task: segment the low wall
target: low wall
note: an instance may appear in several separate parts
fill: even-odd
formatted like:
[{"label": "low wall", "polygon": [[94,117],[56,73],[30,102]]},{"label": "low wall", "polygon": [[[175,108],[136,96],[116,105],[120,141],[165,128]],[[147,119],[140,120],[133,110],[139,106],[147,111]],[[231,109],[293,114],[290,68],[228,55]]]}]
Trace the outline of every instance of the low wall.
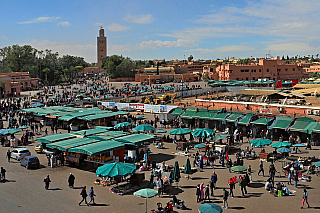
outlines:
[{"label": "low wall", "polygon": [[284,114],[293,114],[308,115],[312,114],[319,115],[315,112],[319,112],[320,108],[320,107],[316,107],[300,106],[292,105],[270,104],[263,103],[249,102],[242,102],[228,101],[214,100],[210,100],[196,99],[195,102],[195,106],[212,107],[219,108],[217,109],[225,108],[226,110],[230,110],[230,108],[243,111],[248,110],[250,110],[255,113],[255,112],[259,111],[259,113],[264,114],[273,114],[276,112],[280,112],[280,111]]},{"label": "low wall", "polygon": [[109,82],[130,82],[135,81],[135,78],[131,78],[127,77],[129,78],[109,78]]}]

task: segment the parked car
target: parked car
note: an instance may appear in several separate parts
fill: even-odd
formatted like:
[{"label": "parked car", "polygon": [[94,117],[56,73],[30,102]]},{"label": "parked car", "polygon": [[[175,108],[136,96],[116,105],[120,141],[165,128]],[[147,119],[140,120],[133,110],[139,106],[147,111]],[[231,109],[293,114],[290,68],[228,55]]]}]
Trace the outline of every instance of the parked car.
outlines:
[{"label": "parked car", "polygon": [[30,155],[31,156],[26,156],[22,158],[21,157],[20,164],[20,165],[26,167],[28,169],[34,168],[38,169],[40,168],[40,164],[39,160],[36,156]]},{"label": "parked car", "polygon": [[11,158],[13,158],[17,160],[19,160],[24,157],[26,156],[30,156],[31,155],[30,151],[26,148],[17,148],[11,151]]},{"label": "parked car", "polygon": [[42,153],[43,149],[43,148],[42,144],[39,144],[35,146],[35,152],[40,153]]}]

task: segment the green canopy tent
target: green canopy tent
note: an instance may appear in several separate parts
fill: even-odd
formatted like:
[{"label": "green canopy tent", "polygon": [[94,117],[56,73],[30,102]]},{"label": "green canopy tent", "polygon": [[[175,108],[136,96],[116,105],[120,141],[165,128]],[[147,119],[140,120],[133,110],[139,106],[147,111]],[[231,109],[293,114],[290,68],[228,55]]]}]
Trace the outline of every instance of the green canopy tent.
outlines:
[{"label": "green canopy tent", "polygon": [[191,166],[189,156],[186,161],[186,163],[184,173],[187,174],[188,174],[188,181],[189,179],[189,175],[192,174]]},{"label": "green canopy tent", "polygon": [[282,147],[280,148],[278,148],[277,151],[279,152],[286,153],[291,152],[291,149],[290,148]]},{"label": "green canopy tent", "polygon": [[221,213],[222,211],[222,210],[221,206],[220,206],[216,204],[212,204],[206,203],[207,204],[202,204],[199,208],[199,213]]},{"label": "green canopy tent", "polygon": [[184,135],[192,132],[192,130],[185,128],[180,128],[172,130],[168,133],[171,135]]},{"label": "green canopy tent", "polygon": [[151,198],[157,195],[158,193],[158,191],[148,188],[144,188],[146,189],[141,189],[135,192],[134,193],[135,196],[137,196],[141,197],[146,198],[146,213],[148,212],[147,209],[147,199],[150,198]]},{"label": "green canopy tent", "polygon": [[113,163],[108,163],[102,166],[98,167],[98,168],[96,171],[96,175],[99,177],[112,177],[110,178],[119,177],[124,177],[130,175],[134,173],[136,169],[136,166],[133,164],[120,162],[117,162]]},{"label": "green canopy tent", "polygon": [[272,142],[272,140],[268,139],[258,139],[254,140],[251,140],[250,143],[252,146],[257,147],[261,146],[270,145]]},{"label": "green canopy tent", "polygon": [[121,122],[123,123],[119,123],[114,126],[115,129],[119,128],[128,127],[126,126],[130,126],[133,125],[129,122]]},{"label": "green canopy tent", "polygon": [[198,144],[194,146],[195,148],[202,149],[208,147],[206,145],[202,144]]},{"label": "green canopy tent", "polygon": [[235,172],[242,172],[247,170],[248,168],[244,166],[235,166],[231,167],[231,170]]},{"label": "green canopy tent", "polygon": [[306,117],[299,117],[301,118],[297,118],[294,123],[289,129],[290,131],[294,131],[303,132],[304,130],[309,124],[314,122],[314,120],[310,118]]},{"label": "green canopy tent", "polygon": [[217,141],[222,140],[228,137],[228,135],[226,134],[218,134],[213,137],[212,138],[213,141]]},{"label": "green canopy tent", "polygon": [[153,130],[156,129],[152,126],[148,124],[142,124],[138,126],[133,129],[135,131],[142,132],[151,131],[149,130]]},{"label": "green canopy tent", "polygon": [[178,161],[175,161],[175,163],[173,172],[172,176],[173,174],[173,179],[177,184],[178,186],[178,183],[181,177],[180,173],[180,169],[179,166]]},{"label": "green canopy tent", "polygon": [[193,135],[197,137],[209,138],[210,137],[214,135],[215,134],[215,130],[211,129],[199,128],[193,131],[192,132]]},{"label": "green canopy tent", "polygon": [[287,142],[277,142],[270,145],[272,146],[270,147],[274,148],[278,148],[282,147],[291,146],[291,143]]}]

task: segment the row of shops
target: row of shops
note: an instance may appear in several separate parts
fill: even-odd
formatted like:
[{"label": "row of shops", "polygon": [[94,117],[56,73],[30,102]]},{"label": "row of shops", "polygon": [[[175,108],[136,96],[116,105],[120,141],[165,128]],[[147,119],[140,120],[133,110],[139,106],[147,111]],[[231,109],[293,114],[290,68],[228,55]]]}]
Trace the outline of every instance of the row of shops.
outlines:
[{"label": "row of shops", "polygon": [[230,132],[234,132],[237,129],[242,132],[243,136],[245,137],[249,131],[254,138],[263,136],[274,140],[282,139],[283,140],[288,140],[291,134],[298,136],[304,141],[309,138],[316,146],[320,138],[320,123],[308,117],[303,117],[295,118],[287,116],[260,115],[253,113],[244,114],[240,112],[231,112],[223,109],[219,110],[210,110],[189,108],[187,109],[176,108],[171,113],[172,115],[179,116],[188,126],[196,126],[200,128],[208,128],[223,131],[228,128]]},{"label": "row of shops", "polygon": [[118,116],[128,115],[128,112],[119,111],[115,112],[104,110],[97,108],[85,109],[87,108],[78,108],[59,106],[52,106],[54,107],[36,108],[32,108],[22,109],[19,111],[25,112],[30,119],[38,122],[42,121],[43,125],[56,126],[56,125],[62,128],[66,129],[70,128],[70,130],[76,131],[82,129],[92,128],[95,126],[111,126],[116,124]]},{"label": "row of shops", "polygon": [[37,138],[37,142],[41,142],[44,148],[52,150],[52,152],[58,154],[63,153],[64,158],[67,162],[75,164],[78,166],[85,167],[87,166],[95,168],[103,164],[113,162],[124,162],[125,158],[133,159],[141,153],[146,153],[147,149],[146,142],[151,142],[155,140],[155,136],[146,134],[131,134],[119,131],[111,131],[103,129],[92,129],[84,131],[79,131],[71,133],[55,134]]}]

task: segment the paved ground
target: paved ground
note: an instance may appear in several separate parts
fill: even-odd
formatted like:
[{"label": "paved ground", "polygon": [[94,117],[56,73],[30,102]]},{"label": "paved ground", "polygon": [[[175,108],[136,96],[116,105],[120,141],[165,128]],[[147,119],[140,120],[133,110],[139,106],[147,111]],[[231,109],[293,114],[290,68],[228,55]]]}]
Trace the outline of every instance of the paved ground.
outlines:
[{"label": "paved ground", "polygon": [[[0,165],[6,169],[8,182],[0,184],[0,198],[1,212],[122,212],[135,212],[140,213],[145,211],[145,199],[140,198],[132,195],[126,195],[122,196],[108,192],[108,187],[94,186],[98,205],[90,207],[77,205],[81,199],[80,194],[80,187],[84,186],[91,187],[96,177],[94,172],[86,171],[67,166],[55,168],[46,167],[46,159],[44,154],[35,154],[34,149],[35,143],[27,146],[31,152],[39,157],[43,167],[38,170],[27,170],[19,165],[19,163],[13,160],[11,164],[7,162],[5,156],[6,148],[0,146]],[[309,195],[309,202],[312,208],[302,210],[309,212],[315,212],[320,211],[320,197],[319,190],[320,184],[319,177],[313,175],[311,183],[300,183],[296,192],[293,196],[287,197],[274,197],[263,189],[267,177],[257,176],[259,160],[245,160],[245,166],[251,165],[253,169],[253,183],[248,189],[248,197],[241,197],[240,187],[236,185],[235,194],[235,198],[229,198],[229,208],[223,212],[236,212],[240,210],[248,212],[299,212],[302,198],[302,192],[305,185],[308,189]],[[205,167],[204,171],[193,174],[189,181],[183,174],[179,185],[179,189],[175,189],[171,192],[179,198],[184,200],[189,210],[177,212],[196,212],[201,204],[196,202],[196,197],[195,193],[197,184],[203,183],[207,184],[213,169]],[[175,149],[175,145],[167,143],[165,145],[166,149],[158,149],[151,145],[152,154],[152,158],[159,162],[165,160],[167,164],[173,165],[177,159],[180,165],[184,165],[186,161],[186,157],[172,154]],[[235,175],[229,173],[227,169],[216,165],[215,171],[218,175],[217,189],[212,202],[222,206],[222,188],[227,186],[227,179]],[[160,201],[163,205],[170,199],[168,195],[165,195],[160,198],[156,197],[148,200],[148,209],[156,208],[156,203]],[[75,185],[77,189],[70,189],[67,185],[67,179],[71,171],[76,177]],[[43,178],[49,173],[52,182],[48,191],[44,190]],[[319,156],[319,149],[315,149],[300,155],[303,156]],[[282,172],[282,178],[276,177],[275,181],[287,181]],[[281,164],[277,161],[275,164],[277,170],[281,172]],[[153,118],[153,115],[147,114],[146,118]],[[267,170],[268,163],[264,163],[265,170]],[[236,160],[234,156],[231,156],[232,160]],[[150,172],[146,172],[147,179]],[[288,189],[295,189],[292,185]],[[267,151],[272,150],[268,146]],[[193,153],[197,150],[190,150]],[[21,137],[18,133],[16,137]],[[243,144],[243,147],[249,144]]]}]

